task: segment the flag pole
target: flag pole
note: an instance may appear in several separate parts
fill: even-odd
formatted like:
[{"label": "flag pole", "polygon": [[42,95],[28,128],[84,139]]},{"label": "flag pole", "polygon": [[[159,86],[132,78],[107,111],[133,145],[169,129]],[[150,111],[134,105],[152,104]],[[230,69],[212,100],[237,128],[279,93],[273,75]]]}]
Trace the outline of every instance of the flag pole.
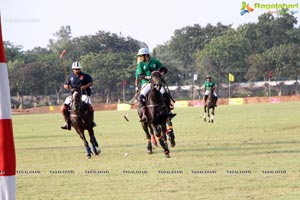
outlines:
[{"label": "flag pole", "polygon": [[231,96],[231,82],[234,82],[234,75],[230,73],[228,73],[228,82],[229,80],[228,87],[228,98],[232,97]]},{"label": "flag pole", "polygon": [[230,85],[230,81],[229,79],[228,88],[229,88],[228,91],[228,98],[230,98],[230,94],[231,90],[230,92],[231,83]]}]

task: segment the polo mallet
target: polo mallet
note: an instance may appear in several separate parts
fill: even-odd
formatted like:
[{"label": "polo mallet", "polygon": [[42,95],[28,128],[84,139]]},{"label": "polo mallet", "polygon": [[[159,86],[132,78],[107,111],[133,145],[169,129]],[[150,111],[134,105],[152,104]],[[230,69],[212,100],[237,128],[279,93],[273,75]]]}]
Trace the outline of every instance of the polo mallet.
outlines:
[{"label": "polo mallet", "polygon": [[126,115],[124,115],[125,120],[129,122],[128,116],[128,112]]},{"label": "polo mallet", "polygon": [[[148,83],[144,84],[144,85],[134,96],[128,103],[128,104],[132,105],[135,103],[133,103],[135,99],[139,96],[140,92]],[[127,114],[123,116],[125,120],[129,122],[128,116],[128,112]]]},{"label": "polo mallet", "polygon": [[66,52],[65,48],[61,53],[60,56],[60,60],[61,58],[64,68],[65,76],[66,82],[68,78],[68,76],[66,67],[68,66],[65,65],[64,56]]},{"label": "polo mallet", "polygon": [[128,104],[133,105],[134,104],[134,100],[137,98],[140,93],[140,91],[136,93],[135,93],[134,97],[128,102]]},{"label": "polo mallet", "polygon": [[[129,114],[129,110],[126,114],[126,115],[123,116],[126,121],[129,122],[128,116]],[[127,104],[134,105],[130,103],[129,103]],[[134,100],[133,98],[132,102]],[[138,94],[138,93],[137,92],[137,94]]]},{"label": "polo mallet", "polygon": [[144,85],[137,93],[136,92],[133,98],[128,102],[128,104],[133,105],[134,100],[139,96],[140,92],[144,87],[145,89],[145,87],[149,82],[145,84]]},{"label": "polo mallet", "polygon": [[162,81],[163,83],[166,87],[165,87],[168,93],[170,98],[173,102],[174,104],[176,102],[173,97],[172,97],[169,89],[168,86],[164,80],[165,79],[161,79],[164,81]]}]

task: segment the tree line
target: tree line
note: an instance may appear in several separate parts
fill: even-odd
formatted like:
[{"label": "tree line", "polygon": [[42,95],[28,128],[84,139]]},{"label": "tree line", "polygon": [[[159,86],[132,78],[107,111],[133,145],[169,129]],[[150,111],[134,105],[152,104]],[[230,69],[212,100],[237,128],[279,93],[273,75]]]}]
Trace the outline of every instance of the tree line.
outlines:
[{"label": "tree line", "polygon": [[[151,55],[161,61],[169,70],[167,81],[169,85],[181,85],[192,84],[194,74],[198,74],[197,84],[202,84],[208,74],[212,76],[216,82],[228,82],[228,73],[234,74],[236,82],[267,80],[269,71],[273,72],[273,79],[297,79],[300,72],[300,32],[296,17],[287,10],[281,14],[275,14],[265,13],[258,17],[258,22],[240,25],[235,29],[230,25],[219,23],[215,25],[208,24],[204,27],[197,24],[176,30],[170,40],[154,48]],[[148,46],[144,42],[117,34],[99,30],[96,34],[77,37],[72,37],[70,26],[62,26],[60,30],[54,34],[55,39],[50,39],[47,48],[36,47],[31,50],[24,51],[22,46],[15,45],[8,41],[4,42],[5,49],[8,65],[11,94],[19,97],[21,102],[24,95],[33,97],[55,95],[58,100],[61,95],[66,93],[62,86],[65,79],[64,65],[66,65],[69,73],[73,61],[80,61],[84,71],[92,76],[94,80],[93,95],[99,97],[99,100],[105,102],[116,101],[123,98],[124,88],[129,96],[134,92],[134,76],[136,68],[136,55],[139,48]],[[60,53],[66,48],[66,53],[63,60],[59,59]]]}]

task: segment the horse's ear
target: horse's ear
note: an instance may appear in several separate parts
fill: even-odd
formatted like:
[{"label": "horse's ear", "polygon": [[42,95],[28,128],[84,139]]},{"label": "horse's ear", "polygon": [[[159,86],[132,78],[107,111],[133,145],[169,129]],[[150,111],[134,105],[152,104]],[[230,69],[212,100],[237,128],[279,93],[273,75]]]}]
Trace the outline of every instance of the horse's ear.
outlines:
[{"label": "horse's ear", "polygon": [[155,76],[161,78],[161,73],[158,71],[153,71],[152,73],[151,71],[151,76]]}]

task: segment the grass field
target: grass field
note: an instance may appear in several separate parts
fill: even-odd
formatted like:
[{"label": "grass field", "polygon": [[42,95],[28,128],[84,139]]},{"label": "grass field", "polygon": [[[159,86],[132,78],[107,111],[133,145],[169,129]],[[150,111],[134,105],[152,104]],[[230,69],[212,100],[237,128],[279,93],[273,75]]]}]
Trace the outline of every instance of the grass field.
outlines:
[{"label": "grass field", "polygon": [[170,149],[171,159],[165,158],[161,148],[155,148],[153,155],[147,155],[146,150],[146,138],[138,121],[136,110],[130,110],[129,115],[129,122],[124,121],[123,115],[127,112],[113,111],[106,111],[96,112],[95,120],[98,125],[95,129],[96,136],[101,146],[102,154],[89,160],[85,159],[85,150],[81,140],[74,130],[70,131],[60,130],[59,126],[63,123],[62,116],[58,114],[13,115],[13,121],[16,151],[17,155],[17,199],[21,200],[60,199],[66,200],[109,199],[133,200],[150,199],[176,200],[189,199],[226,199],[230,200],[253,199],[265,200],[276,199],[292,200],[300,198],[300,102],[292,103],[264,104],[232,106],[219,106],[216,111],[215,124],[203,123],[202,108],[179,108],[174,111],[178,114],[173,121],[176,137],[177,146]]}]

